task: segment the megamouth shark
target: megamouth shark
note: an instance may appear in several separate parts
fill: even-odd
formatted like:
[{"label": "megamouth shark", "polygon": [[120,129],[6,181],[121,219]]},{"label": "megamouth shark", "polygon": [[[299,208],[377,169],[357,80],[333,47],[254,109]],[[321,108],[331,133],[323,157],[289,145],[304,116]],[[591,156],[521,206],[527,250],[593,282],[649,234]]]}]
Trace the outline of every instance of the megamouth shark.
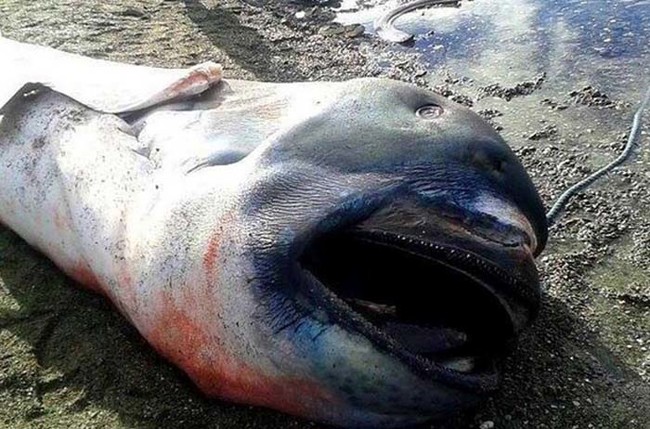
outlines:
[{"label": "megamouth shark", "polygon": [[440,417],[475,403],[497,386],[499,358],[538,311],[540,287],[534,260],[546,245],[547,227],[543,206],[533,183],[510,148],[490,126],[471,111],[432,92],[389,79],[357,79],[341,82],[269,83],[224,79],[219,65],[209,62],[186,69],[161,69],[102,61],[5,39],[1,39],[0,115],[0,222],[35,247],[83,287],[105,296],[159,354],[183,370],[207,396],[266,407],[334,425],[393,427]]}]

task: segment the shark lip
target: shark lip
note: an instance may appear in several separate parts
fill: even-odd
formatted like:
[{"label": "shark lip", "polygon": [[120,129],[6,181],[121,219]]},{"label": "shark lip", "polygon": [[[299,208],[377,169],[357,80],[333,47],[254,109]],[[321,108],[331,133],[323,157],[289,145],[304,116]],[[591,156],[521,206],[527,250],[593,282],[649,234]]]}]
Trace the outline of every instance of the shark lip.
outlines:
[{"label": "shark lip", "polygon": [[514,291],[530,286],[487,259],[470,250],[445,244],[437,244],[418,236],[354,227],[338,232],[323,234],[307,246],[300,260],[302,269],[326,290],[339,323],[366,336],[380,349],[396,357],[421,376],[458,387],[478,391],[489,391],[496,388],[498,376],[495,363],[505,352],[522,327],[535,315],[537,301],[524,299]]}]

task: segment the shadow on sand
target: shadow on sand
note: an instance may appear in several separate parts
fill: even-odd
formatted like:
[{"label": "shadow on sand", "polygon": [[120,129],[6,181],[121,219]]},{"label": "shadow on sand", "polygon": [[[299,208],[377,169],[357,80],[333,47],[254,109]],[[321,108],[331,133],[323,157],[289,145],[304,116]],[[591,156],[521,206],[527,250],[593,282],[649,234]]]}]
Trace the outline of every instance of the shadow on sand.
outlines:
[{"label": "shadow on sand", "polygon": [[[229,8],[219,5],[209,8],[197,0],[184,0],[186,14],[200,31],[209,39],[211,43],[224,52],[240,66],[244,69],[254,74],[257,80],[274,81],[280,81],[287,80],[287,70],[297,70],[292,64],[291,55],[285,55],[280,64],[274,62],[274,54],[268,45],[273,42],[265,38],[255,29],[242,23],[237,13],[237,9]],[[299,80],[305,80],[305,75],[292,76]]]}]

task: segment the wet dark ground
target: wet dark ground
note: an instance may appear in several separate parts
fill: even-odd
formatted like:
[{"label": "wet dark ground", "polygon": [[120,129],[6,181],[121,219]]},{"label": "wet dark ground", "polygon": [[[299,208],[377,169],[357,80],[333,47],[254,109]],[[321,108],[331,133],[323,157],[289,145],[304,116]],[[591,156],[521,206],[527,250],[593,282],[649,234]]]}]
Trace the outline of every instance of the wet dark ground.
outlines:
[{"label": "wet dark ground", "polygon": [[[112,60],[163,66],[183,66],[210,59],[224,63],[227,77],[279,81],[341,79],[363,76],[387,76],[431,87],[481,113],[497,127],[520,155],[548,205],[566,187],[616,155],[622,147],[642,86],[648,84],[647,19],[635,24],[634,16],[650,16],[641,2],[613,2],[633,5],[631,18],[610,2],[600,3],[603,10],[578,10],[577,3],[567,2],[578,16],[584,12],[593,24],[549,19],[536,1],[499,1],[508,21],[486,12],[458,22],[449,14],[436,34],[419,37],[414,48],[396,48],[349,28],[331,31],[334,14],[326,2],[161,1],[155,0],[101,2],[0,0],[0,30],[6,37]],[[650,155],[647,124],[635,159],[574,200],[552,232],[548,249],[539,260],[546,291],[542,312],[504,366],[503,388],[481,407],[429,426],[437,428],[650,428]],[[315,425],[269,411],[205,400],[181,373],[162,361],[102,299],[75,288],[73,283],[11,232],[0,229],[0,428],[173,428],[310,427]],[[484,23],[462,26],[471,18]],[[563,1],[547,2],[560,10]],[[304,18],[295,18],[296,11],[307,11]],[[579,32],[580,24],[594,33]],[[619,45],[610,41],[620,36]]]}]

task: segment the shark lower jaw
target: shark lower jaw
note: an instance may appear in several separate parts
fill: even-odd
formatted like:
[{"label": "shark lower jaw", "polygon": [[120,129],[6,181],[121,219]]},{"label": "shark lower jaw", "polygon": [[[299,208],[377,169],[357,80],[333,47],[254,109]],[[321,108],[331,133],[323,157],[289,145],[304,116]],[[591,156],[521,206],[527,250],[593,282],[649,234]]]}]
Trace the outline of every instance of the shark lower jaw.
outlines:
[{"label": "shark lower jaw", "polygon": [[[377,349],[399,361],[424,381],[440,383],[474,393],[484,393],[496,389],[498,374],[496,364],[507,351],[520,331],[536,314],[539,298],[535,275],[525,281],[471,249],[429,241],[420,236],[353,227],[339,232],[324,234],[307,246],[300,260],[300,268],[327,296],[323,303],[338,324],[369,339]],[[534,266],[531,253],[522,248],[520,256]],[[505,255],[512,258],[512,249],[507,249]]]}]

